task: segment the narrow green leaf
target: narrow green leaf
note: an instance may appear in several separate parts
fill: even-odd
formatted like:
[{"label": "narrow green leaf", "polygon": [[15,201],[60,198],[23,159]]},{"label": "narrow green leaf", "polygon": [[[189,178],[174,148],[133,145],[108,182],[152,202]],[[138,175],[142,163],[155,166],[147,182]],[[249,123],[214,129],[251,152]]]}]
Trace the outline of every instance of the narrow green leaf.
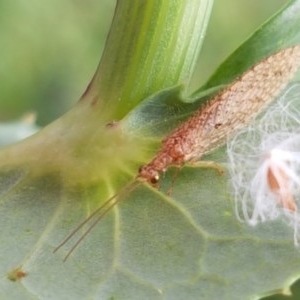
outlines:
[{"label": "narrow green leaf", "polygon": [[297,0],[292,0],[280,11],[263,25],[246,41],[223,62],[207,82],[201,89],[202,90],[223,84],[227,84],[232,81],[256,63],[265,57],[282,49],[300,43],[300,34],[299,30],[300,22],[299,14],[300,8],[300,2]]}]

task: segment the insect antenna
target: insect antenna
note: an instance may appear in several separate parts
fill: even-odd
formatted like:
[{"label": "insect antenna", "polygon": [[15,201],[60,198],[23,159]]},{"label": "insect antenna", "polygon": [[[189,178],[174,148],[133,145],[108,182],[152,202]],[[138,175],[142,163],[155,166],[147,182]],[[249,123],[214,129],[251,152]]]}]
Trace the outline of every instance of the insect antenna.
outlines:
[{"label": "insect antenna", "polygon": [[75,250],[80,243],[88,234],[100,221],[116,204],[123,200],[125,195],[135,189],[142,182],[135,179],[123,187],[120,191],[109,198],[104,204],[99,207],[82,222],[73,230],[71,232],[54,250],[53,253],[57,252],[60,248],[66,244],[84,225],[95,219],[89,226],[87,230],[80,236],[76,242],[71,248],[66,255],[63,260],[65,262],[73,251]]}]

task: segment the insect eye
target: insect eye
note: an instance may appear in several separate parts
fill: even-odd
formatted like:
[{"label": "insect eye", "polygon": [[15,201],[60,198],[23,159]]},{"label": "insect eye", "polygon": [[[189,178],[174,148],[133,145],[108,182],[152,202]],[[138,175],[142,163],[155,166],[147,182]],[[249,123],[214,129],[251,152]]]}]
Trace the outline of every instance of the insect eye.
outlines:
[{"label": "insect eye", "polygon": [[159,175],[155,175],[155,176],[151,178],[150,182],[153,184],[154,184],[158,183],[159,179]]}]

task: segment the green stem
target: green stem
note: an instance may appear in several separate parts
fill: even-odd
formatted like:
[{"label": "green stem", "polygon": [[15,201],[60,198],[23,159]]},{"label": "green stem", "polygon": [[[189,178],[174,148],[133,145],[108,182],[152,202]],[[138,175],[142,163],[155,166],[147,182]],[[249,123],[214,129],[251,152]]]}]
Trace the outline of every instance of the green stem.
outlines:
[{"label": "green stem", "polygon": [[[145,162],[149,153],[144,151],[145,144],[149,142],[127,133],[123,127],[112,121],[121,119],[141,101],[146,97],[168,87],[184,82],[188,83],[202,42],[212,0],[120,0],[117,4],[115,15],[100,64],[92,81],[79,103],[66,114],[45,128],[21,146],[3,151],[0,159],[4,164],[8,161],[21,165],[32,165],[37,173],[52,170],[59,170],[61,177],[66,179],[66,185],[82,184],[88,186],[91,182],[104,183],[114,179],[115,174],[125,173],[131,170],[130,166],[137,168],[137,162]],[[37,153],[33,157],[30,153]]]},{"label": "green stem", "polygon": [[151,0],[147,1],[135,0],[118,0],[115,13],[101,61],[92,82],[83,97],[93,103],[102,103],[98,107],[102,115],[104,106],[111,119],[121,119],[144,98],[165,88],[183,83],[189,84],[192,73],[204,36],[212,5],[213,0],[191,0],[187,1],[175,0]]}]

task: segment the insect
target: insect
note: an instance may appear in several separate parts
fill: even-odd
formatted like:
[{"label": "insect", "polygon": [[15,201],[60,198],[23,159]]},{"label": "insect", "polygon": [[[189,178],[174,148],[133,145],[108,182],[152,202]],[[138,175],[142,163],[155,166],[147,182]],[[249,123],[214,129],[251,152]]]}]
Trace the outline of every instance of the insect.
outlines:
[{"label": "insect", "polygon": [[241,76],[223,90],[197,111],[186,121],[178,127],[162,141],[162,145],[160,150],[149,163],[141,166],[135,179],[129,183],[115,195],[110,198],[100,207],[96,210],[72,232],[65,239],[54,251],[56,251],[60,248],[81,228],[87,223],[93,220],[91,224],[70,250],[65,258],[65,261],[82,240],[109,210],[121,200],[123,196],[133,190],[140,184],[145,182],[155,187],[157,187],[160,178],[160,174],[164,173],[170,166],[181,167],[187,163],[194,163],[198,162],[198,166],[213,165],[213,162],[199,162],[202,156],[211,151],[223,143],[236,130],[248,124],[258,113],[262,111],[285,86],[297,70],[300,64],[300,45],[284,49],[264,59]]}]

